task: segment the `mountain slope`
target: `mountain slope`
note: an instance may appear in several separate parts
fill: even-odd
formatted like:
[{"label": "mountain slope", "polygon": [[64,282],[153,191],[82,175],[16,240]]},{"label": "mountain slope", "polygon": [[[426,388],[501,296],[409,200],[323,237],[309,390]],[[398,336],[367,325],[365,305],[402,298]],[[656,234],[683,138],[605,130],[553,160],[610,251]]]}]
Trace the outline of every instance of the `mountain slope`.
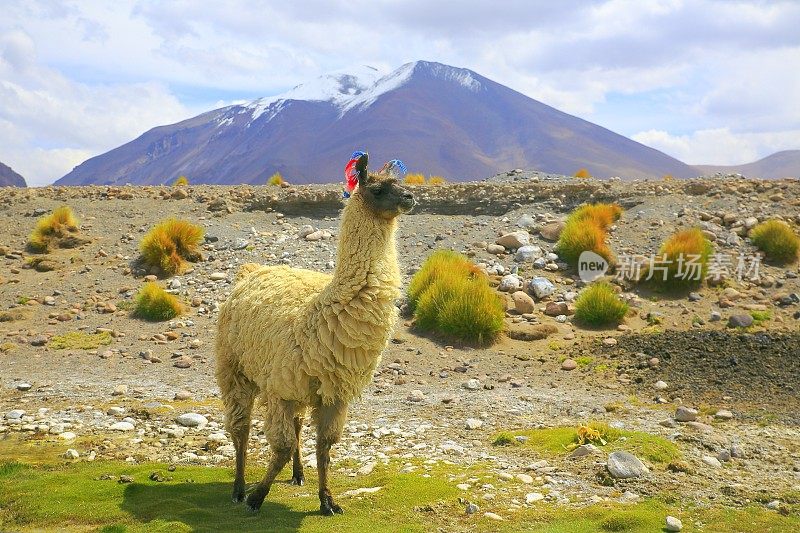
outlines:
[{"label": "mountain slope", "polygon": [[583,166],[597,177],[695,176],[696,170],[665,154],[532,99],[466,69],[421,61],[407,64],[384,76],[368,66],[353,73],[334,73],[295,88],[285,94],[211,111],[179,123],[152,129],[135,140],[81,164],[55,183],[59,185],[106,183],[152,184],[169,182],[182,173],[195,183],[262,183],[277,170],[294,183],[339,181],[343,163],[353,149],[367,148],[376,162],[393,158],[403,159],[412,171],[439,174],[456,181],[477,179],[516,167],[536,168],[543,171],[571,174]]},{"label": "mountain slope", "polygon": [[787,150],[778,152],[757,161],[741,165],[728,166],[700,165],[694,166],[702,174],[711,174],[719,172],[724,174],[737,173],[750,177],[770,179],[777,179],[787,177],[800,177],[800,150]]},{"label": "mountain slope", "polygon": [[0,186],[26,187],[26,183],[23,177],[17,173],[10,167],[0,162]]}]

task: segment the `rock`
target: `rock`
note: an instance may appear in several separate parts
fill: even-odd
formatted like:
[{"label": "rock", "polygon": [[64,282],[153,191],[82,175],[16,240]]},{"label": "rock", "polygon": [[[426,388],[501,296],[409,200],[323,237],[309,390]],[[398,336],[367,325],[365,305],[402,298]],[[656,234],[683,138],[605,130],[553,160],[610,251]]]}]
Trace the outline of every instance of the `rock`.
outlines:
[{"label": "rock", "polygon": [[21,382],[16,385],[16,389],[19,391],[23,392],[28,391],[32,388],[32,384],[25,382]]},{"label": "rock", "polygon": [[577,367],[577,362],[574,360],[569,358],[562,362],[561,367],[562,370],[570,371],[576,369]]},{"label": "rock", "polygon": [[591,455],[599,451],[597,447],[592,444],[584,444],[579,446],[570,454],[569,458],[573,459]]},{"label": "rock", "polygon": [[234,243],[233,245],[233,249],[236,250],[241,250],[246,248],[250,245],[249,241],[243,238],[237,238]]},{"label": "rock", "polygon": [[113,424],[109,427],[110,430],[115,431],[131,431],[136,428],[132,423],[124,421],[120,421]]},{"label": "rock", "polygon": [[530,493],[526,494],[525,500],[527,504],[532,504],[539,501],[544,500],[545,496],[543,494],[536,492],[532,492],[534,493]]},{"label": "rock", "polygon": [[698,414],[697,410],[684,406],[679,406],[676,410],[674,417],[676,421],[683,422],[690,422],[696,420]]},{"label": "rock", "polygon": [[476,379],[473,378],[462,384],[462,387],[468,390],[478,390],[480,387],[480,382]]},{"label": "rock", "polygon": [[506,333],[508,337],[516,340],[527,341],[531,341],[540,340],[558,332],[558,328],[551,324],[540,324],[518,323],[513,323],[508,326]]},{"label": "rock", "polygon": [[533,261],[538,258],[542,256],[542,251],[540,247],[532,245],[526,245],[517,249],[515,256],[515,260],[518,262],[529,262]]},{"label": "rock", "polygon": [[112,392],[112,396],[122,396],[127,394],[128,392],[128,386],[125,384],[121,384],[116,386]]},{"label": "rock", "polygon": [[666,390],[668,387],[667,383],[663,381],[660,380],[655,382],[654,387],[657,390]]},{"label": "rock", "polygon": [[73,440],[78,436],[73,432],[67,431],[58,434],[58,437],[62,439],[63,440]]},{"label": "rock", "polygon": [[503,521],[504,519],[499,515],[495,513],[491,512],[486,512],[485,514],[484,512],[484,517],[494,520],[499,521]]},{"label": "rock", "polygon": [[496,255],[500,255],[505,253],[506,251],[505,247],[502,246],[498,244],[490,244],[486,247],[486,251],[491,254]]},{"label": "rock", "polygon": [[502,236],[496,240],[496,244],[500,245],[507,249],[517,249],[523,246],[530,244],[530,234],[526,231],[518,231],[509,233]]},{"label": "rock", "polygon": [[29,344],[36,347],[43,346],[48,342],[48,338],[46,336],[42,335],[38,335],[30,339]]},{"label": "rock", "polygon": [[174,199],[185,199],[189,197],[189,193],[188,192],[185,188],[178,188],[172,192],[171,197]]},{"label": "rock", "polygon": [[416,403],[424,401],[425,397],[424,393],[420,390],[414,388],[408,395],[406,399],[407,401]]},{"label": "rock", "polygon": [[540,228],[540,236],[547,241],[554,242],[558,240],[562,231],[564,227],[564,222],[557,221],[546,224]]},{"label": "rock", "polygon": [[327,231],[326,233],[324,230],[317,230],[305,236],[305,240],[310,241],[318,241],[326,238]]},{"label": "rock", "polygon": [[717,468],[721,468],[721,464],[719,460],[715,457],[705,455],[701,457],[702,462],[712,467]]},{"label": "rock", "polygon": [[68,449],[63,455],[64,458],[69,459],[73,459],[71,460],[77,459],[81,456],[80,455],[78,451],[74,449]]},{"label": "rock", "polygon": [[5,418],[8,420],[17,420],[21,419],[24,415],[26,411],[19,409],[16,409],[9,411],[5,414]]},{"label": "rock", "polygon": [[183,355],[176,358],[173,362],[173,366],[177,368],[181,368],[183,369],[188,368],[192,366],[192,358],[186,355]]},{"label": "rock", "polygon": [[523,282],[521,278],[515,274],[509,274],[502,278],[498,287],[498,291],[505,292],[512,292],[512,293],[521,289],[523,285]]},{"label": "rock", "polygon": [[720,463],[725,462],[729,462],[731,459],[731,454],[728,450],[724,449],[719,451],[716,457],[717,459]]},{"label": "rock", "polygon": [[546,304],[544,314],[548,316],[555,317],[561,315],[568,315],[570,314],[567,302],[550,302]]},{"label": "rock", "polygon": [[209,423],[206,417],[197,413],[190,413],[192,412],[179,415],[175,420],[179,425],[186,427],[193,427],[198,429],[202,429]]},{"label": "rock", "polygon": [[512,295],[516,311],[521,314],[533,313],[535,310],[535,302],[528,294],[523,291],[515,291]]},{"label": "rock", "polygon": [[374,469],[376,465],[376,461],[372,461],[365,464],[360,468],[357,470],[357,474],[365,476],[371,474]]},{"label": "rock", "polygon": [[728,323],[728,327],[748,327],[752,325],[754,321],[753,317],[748,314],[736,314],[729,317]]},{"label": "rock", "polygon": [[682,530],[682,524],[681,520],[675,517],[671,516],[666,516],[666,522],[665,529],[670,532],[678,532]]},{"label": "rock", "polygon": [[473,430],[481,428],[483,424],[483,421],[479,419],[473,418],[468,418],[465,423],[465,427],[469,430]]},{"label": "rock", "polygon": [[712,322],[716,322],[721,320],[722,316],[720,312],[718,311],[712,311],[710,312],[709,321]]},{"label": "rock", "polygon": [[128,475],[121,475],[119,478],[118,483],[125,484],[134,482],[134,478],[132,476]]},{"label": "rock", "polygon": [[728,410],[722,409],[721,409],[716,412],[714,416],[716,419],[725,420],[730,420],[734,418],[734,416],[732,412]]},{"label": "rock", "polygon": [[193,398],[193,396],[191,392],[184,390],[180,390],[182,391],[178,391],[174,396],[174,399],[180,401],[188,400]]},{"label": "rock", "polygon": [[480,510],[479,506],[473,503],[469,503],[466,507],[465,512],[466,514],[471,515],[476,513]]},{"label": "rock", "polygon": [[528,289],[538,300],[552,295],[555,291],[555,287],[547,278],[541,277],[535,277],[528,283]]},{"label": "rock", "polygon": [[516,225],[519,227],[526,229],[530,229],[536,225],[536,221],[530,214],[524,214],[517,220]]},{"label": "rock", "polygon": [[519,481],[525,484],[532,484],[534,480],[532,476],[522,473],[520,473],[516,475],[516,477]]},{"label": "rock", "polygon": [[110,416],[122,416],[126,411],[124,407],[116,406],[112,406],[107,409],[106,414]]},{"label": "rock", "polygon": [[215,272],[209,275],[209,279],[213,281],[219,281],[227,279],[227,274],[222,272]]},{"label": "rock", "polygon": [[623,450],[619,450],[611,453],[608,458],[606,466],[611,476],[617,479],[622,479],[637,478],[642,476],[648,471],[644,464],[636,457],[632,454]]}]

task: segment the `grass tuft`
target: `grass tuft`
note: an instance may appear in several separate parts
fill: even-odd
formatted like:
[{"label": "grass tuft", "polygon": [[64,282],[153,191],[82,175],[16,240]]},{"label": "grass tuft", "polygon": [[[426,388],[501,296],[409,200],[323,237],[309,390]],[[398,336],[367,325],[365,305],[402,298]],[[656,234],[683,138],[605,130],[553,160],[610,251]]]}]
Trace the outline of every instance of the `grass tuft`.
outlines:
[{"label": "grass tuft", "polygon": [[444,177],[436,175],[429,177],[428,182],[429,185],[442,185],[447,183],[447,181]]},{"label": "grass tuft", "polygon": [[515,438],[513,434],[509,432],[502,432],[496,436],[492,442],[492,445],[497,446],[510,446],[515,445],[519,443]]},{"label": "grass tuft", "polygon": [[750,233],[750,238],[752,242],[757,248],[763,252],[768,260],[778,264],[787,264],[796,261],[800,247],[800,238],[786,222],[775,220],[770,220],[757,225]]},{"label": "grass tuft", "polygon": [[30,251],[41,253],[47,253],[53,248],[57,247],[72,248],[84,242],[76,237],[79,230],[79,221],[69,206],[62,206],[57,208],[51,213],[40,218],[29,238],[27,245]]},{"label": "grass tuft", "polygon": [[612,265],[616,262],[614,255],[606,244],[607,232],[611,225],[621,217],[622,208],[615,204],[589,204],[576,209],[567,219],[556,246],[556,252],[562,259],[573,267],[577,267],[580,256],[584,251],[591,251],[601,256]]},{"label": "grass tuft", "polygon": [[425,185],[425,176],[420,173],[408,173],[404,178],[403,182],[407,185]]},{"label": "grass tuft", "polygon": [[440,250],[432,253],[410,282],[408,292],[409,307],[414,311],[415,325],[423,331],[436,332],[455,339],[481,345],[493,342],[503,330],[505,312],[502,300],[489,285],[487,276],[462,255],[448,250]]},{"label": "grass tuft", "polygon": [[283,177],[280,172],[276,172],[268,179],[267,184],[271,186],[279,186],[283,185],[285,181]]},{"label": "grass tuft", "polygon": [[575,178],[587,179],[592,177],[589,171],[585,168],[580,168],[574,175]]},{"label": "grass tuft", "polygon": [[185,312],[185,306],[178,298],[173,295],[168,293],[154,282],[148,282],[142,288],[136,296],[133,315],[140,318],[150,321],[162,321],[169,320],[178,316]]},{"label": "grass tuft", "polygon": [[151,267],[157,267],[168,276],[180,273],[186,269],[187,261],[197,261],[200,257],[198,247],[204,237],[204,231],[202,227],[185,220],[171,218],[163,221],[156,225],[143,237],[139,247],[145,263]]},{"label": "grass tuft", "polygon": [[591,285],[581,292],[575,302],[575,320],[582,324],[595,327],[619,324],[628,311],[628,305],[620,300],[610,283],[600,282]]},{"label": "grass tuft", "polygon": [[92,334],[79,331],[77,332],[71,332],[61,335],[53,337],[48,345],[55,349],[78,349],[87,350],[96,349],[104,345],[109,345],[112,341],[112,335],[108,332],[100,332]]},{"label": "grass tuft", "polygon": [[713,252],[713,246],[699,228],[691,228],[674,234],[662,244],[653,265],[646,265],[641,279],[661,290],[674,291],[687,290],[700,285],[705,278],[708,270],[708,261]]},{"label": "grass tuft", "polygon": [[189,185],[189,181],[187,177],[185,175],[181,175],[173,182],[173,186],[187,186]]}]

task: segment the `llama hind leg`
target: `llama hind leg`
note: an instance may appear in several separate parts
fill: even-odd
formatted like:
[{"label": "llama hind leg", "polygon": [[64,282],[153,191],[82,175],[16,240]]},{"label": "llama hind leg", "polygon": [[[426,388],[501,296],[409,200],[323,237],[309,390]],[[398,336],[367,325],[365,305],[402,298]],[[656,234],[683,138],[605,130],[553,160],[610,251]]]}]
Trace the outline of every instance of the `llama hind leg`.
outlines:
[{"label": "llama hind leg", "polygon": [[231,436],[236,452],[236,465],[234,486],[232,496],[233,502],[240,502],[244,500],[245,492],[245,482],[244,473],[251,422],[251,416],[254,400],[258,392],[258,387],[251,380],[238,373],[233,372],[229,373],[218,373],[218,380],[225,409],[225,419],[227,428]]},{"label": "llama hind leg", "polygon": [[301,412],[294,418],[295,442],[293,456],[292,475],[291,484],[300,486],[304,485],[305,480],[302,462],[300,443],[304,418]]},{"label": "llama hind leg", "polygon": [[328,481],[330,465],[330,449],[341,437],[347,414],[347,405],[338,403],[328,406],[319,406],[315,408],[313,414],[316,424],[317,435],[316,452],[319,481],[320,512],[326,516],[343,513],[342,508],[335,503],[328,486]]},{"label": "llama hind leg", "polygon": [[268,400],[265,404],[266,409],[265,424],[265,432],[272,451],[270,462],[263,480],[257,485],[246,501],[247,507],[252,511],[258,511],[261,507],[272,486],[274,480],[291,458],[296,438],[294,420],[298,408],[295,402],[279,400]]}]

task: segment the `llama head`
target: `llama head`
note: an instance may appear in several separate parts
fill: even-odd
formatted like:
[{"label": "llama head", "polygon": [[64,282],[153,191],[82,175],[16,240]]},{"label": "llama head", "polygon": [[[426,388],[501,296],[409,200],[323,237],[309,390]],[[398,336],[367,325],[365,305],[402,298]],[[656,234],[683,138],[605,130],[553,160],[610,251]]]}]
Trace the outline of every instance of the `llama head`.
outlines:
[{"label": "llama head", "polygon": [[369,173],[367,169],[368,155],[363,153],[355,164],[358,178],[358,185],[357,194],[361,196],[367,208],[377,217],[389,220],[394,218],[403,213],[407,213],[413,209],[415,202],[413,194],[399,183],[395,175],[392,162],[388,163],[377,173]]}]

